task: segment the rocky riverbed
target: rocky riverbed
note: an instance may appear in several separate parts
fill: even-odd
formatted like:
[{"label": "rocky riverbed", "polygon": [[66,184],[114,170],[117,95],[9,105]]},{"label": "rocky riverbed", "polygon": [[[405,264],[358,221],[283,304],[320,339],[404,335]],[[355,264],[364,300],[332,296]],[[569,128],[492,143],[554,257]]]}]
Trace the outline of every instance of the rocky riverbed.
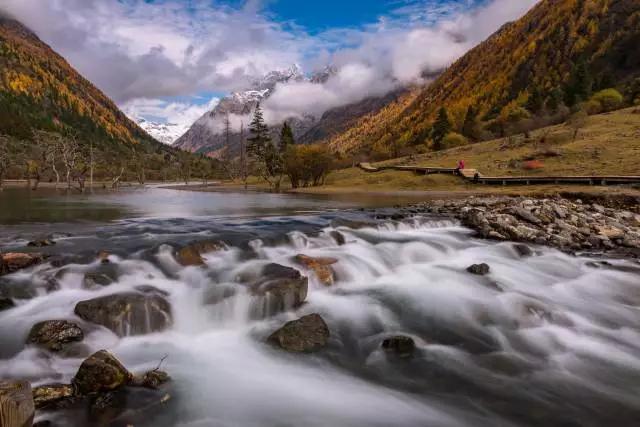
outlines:
[{"label": "rocky riverbed", "polygon": [[34,416],[39,426],[135,425],[140,426],[207,425],[234,426],[329,425],[370,426],[581,425],[630,425],[640,411],[634,392],[640,377],[640,319],[640,268],[635,260],[640,218],[637,204],[562,198],[539,199],[502,197],[430,202],[406,207],[227,222],[218,219],[170,220],[144,219],[106,227],[90,234],[36,239],[16,238],[0,253],[0,401],[15,409],[17,427]]},{"label": "rocky riverbed", "polygon": [[517,241],[553,247],[568,252],[605,252],[636,258],[640,258],[640,204],[635,200],[626,200],[624,204],[615,199],[601,199],[594,202],[583,201],[579,198],[569,199],[561,197],[547,198],[502,197],[475,197],[460,200],[436,201],[420,204],[408,208],[410,214],[434,214],[458,219],[463,225],[475,230],[478,237],[500,241]]}]

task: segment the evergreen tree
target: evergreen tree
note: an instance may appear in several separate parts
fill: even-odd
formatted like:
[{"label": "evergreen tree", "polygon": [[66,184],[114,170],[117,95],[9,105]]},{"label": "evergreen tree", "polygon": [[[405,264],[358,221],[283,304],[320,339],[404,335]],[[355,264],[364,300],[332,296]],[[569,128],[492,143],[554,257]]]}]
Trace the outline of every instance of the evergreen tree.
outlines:
[{"label": "evergreen tree", "polygon": [[573,67],[568,87],[566,93],[567,98],[566,100],[568,106],[573,106],[579,103],[587,100],[591,96],[593,87],[593,79],[590,72],[589,67],[585,60],[581,59]]},{"label": "evergreen tree", "polygon": [[255,110],[253,119],[249,126],[250,136],[247,140],[247,151],[248,155],[259,161],[264,160],[267,148],[267,146],[271,144],[268,127],[265,122],[264,119],[260,104],[258,103]]},{"label": "evergreen tree", "polygon": [[432,134],[432,138],[434,143],[434,147],[437,151],[442,148],[442,143],[445,137],[451,130],[451,123],[448,116],[447,110],[442,106],[439,111],[438,116],[433,126]]},{"label": "evergreen tree", "polygon": [[462,128],[462,135],[472,140],[476,140],[479,139],[478,130],[478,122],[477,118],[478,112],[473,106],[469,106],[466,113]]},{"label": "evergreen tree", "polygon": [[544,100],[541,91],[537,85],[534,85],[531,90],[529,97],[526,104],[526,109],[533,114],[539,114],[544,106]]},{"label": "evergreen tree", "polygon": [[280,137],[280,141],[279,148],[281,153],[285,153],[288,147],[293,146],[295,143],[292,128],[285,122],[281,130]]},{"label": "evergreen tree", "polygon": [[546,106],[549,111],[553,113],[556,113],[563,102],[564,94],[560,87],[555,87],[551,92],[546,102]]}]

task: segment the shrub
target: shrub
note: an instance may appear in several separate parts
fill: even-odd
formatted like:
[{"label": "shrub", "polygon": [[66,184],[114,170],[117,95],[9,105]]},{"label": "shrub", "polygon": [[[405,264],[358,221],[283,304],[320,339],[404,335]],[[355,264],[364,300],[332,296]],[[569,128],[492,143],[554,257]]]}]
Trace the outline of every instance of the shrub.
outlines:
[{"label": "shrub", "polygon": [[598,92],[591,97],[590,102],[598,103],[601,108],[601,112],[611,111],[617,109],[623,104],[624,100],[623,96],[615,89],[611,88],[609,89],[605,89]]},{"label": "shrub", "polygon": [[444,138],[442,142],[443,149],[448,149],[465,145],[469,142],[463,135],[453,132],[449,132]]}]

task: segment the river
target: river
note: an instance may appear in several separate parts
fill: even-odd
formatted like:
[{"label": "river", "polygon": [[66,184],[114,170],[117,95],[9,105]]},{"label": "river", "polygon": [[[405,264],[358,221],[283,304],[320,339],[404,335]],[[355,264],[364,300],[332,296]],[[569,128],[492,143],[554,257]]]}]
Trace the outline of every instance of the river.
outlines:
[{"label": "river", "polygon": [[[635,425],[640,417],[640,268],[627,260],[609,260],[607,267],[595,268],[594,259],[568,255],[549,248],[533,247],[533,256],[522,257],[512,243],[475,240],[471,231],[446,218],[421,217],[382,221],[356,230],[343,220],[370,221],[371,208],[388,214],[390,206],[410,201],[402,198],[317,197],[252,193],[199,193],[156,188],[67,196],[7,189],[0,196],[0,251],[24,250],[28,240],[52,236],[58,244],[40,249],[62,262],[48,263],[1,278],[0,291],[21,292],[14,308],[0,312],[0,378],[27,378],[35,385],[57,382],[69,383],[83,359],[50,354],[23,343],[31,327],[40,320],[67,319],[78,322],[85,331],[84,343],[91,352],[108,348],[133,372],[153,369],[165,355],[162,366],[173,378],[167,389],[172,399],[134,422],[136,426],[318,426],[570,426]],[[140,285],[151,286],[164,294],[171,305],[173,324],[165,331],[121,338],[105,328],[88,325],[73,314],[76,303],[94,297],[139,289]],[[307,302],[296,310],[256,319],[246,287],[238,278],[258,273],[269,262],[299,269],[310,278]],[[267,337],[286,322],[311,313],[320,313],[331,333],[327,347],[313,354],[291,354],[264,343]],[[172,256],[174,247],[205,239],[224,241],[228,249],[206,254],[204,267],[181,267]],[[132,425],[126,413],[110,425],[82,411],[38,412],[38,420],[49,420],[62,426]],[[81,284],[84,273],[100,265],[95,253],[107,250],[118,280],[109,286],[87,289]],[[313,272],[293,261],[297,254],[335,258],[333,286],[324,286]],[[395,357],[381,348],[381,342],[392,334],[411,337],[417,346],[411,357]],[[486,277],[467,273],[467,266],[486,262],[492,270]],[[346,242],[337,241],[335,230]]]}]

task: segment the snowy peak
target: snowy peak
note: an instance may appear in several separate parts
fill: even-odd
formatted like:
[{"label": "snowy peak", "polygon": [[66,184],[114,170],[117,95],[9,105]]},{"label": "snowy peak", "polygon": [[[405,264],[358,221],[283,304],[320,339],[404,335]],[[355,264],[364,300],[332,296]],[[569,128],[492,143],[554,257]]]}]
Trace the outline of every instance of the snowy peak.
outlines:
[{"label": "snowy peak", "polygon": [[173,123],[162,123],[145,120],[144,118],[137,118],[136,121],[138,125],[156,140],[165,144],[171,145],[185,133],[189,129],[189,125],[181,125]]},{"label": "snowy peak", "polygon": [[273,90],[278,83],[283,83],[306,80],[304,74],[301,68],[298,64],[293,64],[292,66],[286,69],[271,71],[261,78],[252,82],[252,89],[259,91],[265,90],[266,89]]}]

